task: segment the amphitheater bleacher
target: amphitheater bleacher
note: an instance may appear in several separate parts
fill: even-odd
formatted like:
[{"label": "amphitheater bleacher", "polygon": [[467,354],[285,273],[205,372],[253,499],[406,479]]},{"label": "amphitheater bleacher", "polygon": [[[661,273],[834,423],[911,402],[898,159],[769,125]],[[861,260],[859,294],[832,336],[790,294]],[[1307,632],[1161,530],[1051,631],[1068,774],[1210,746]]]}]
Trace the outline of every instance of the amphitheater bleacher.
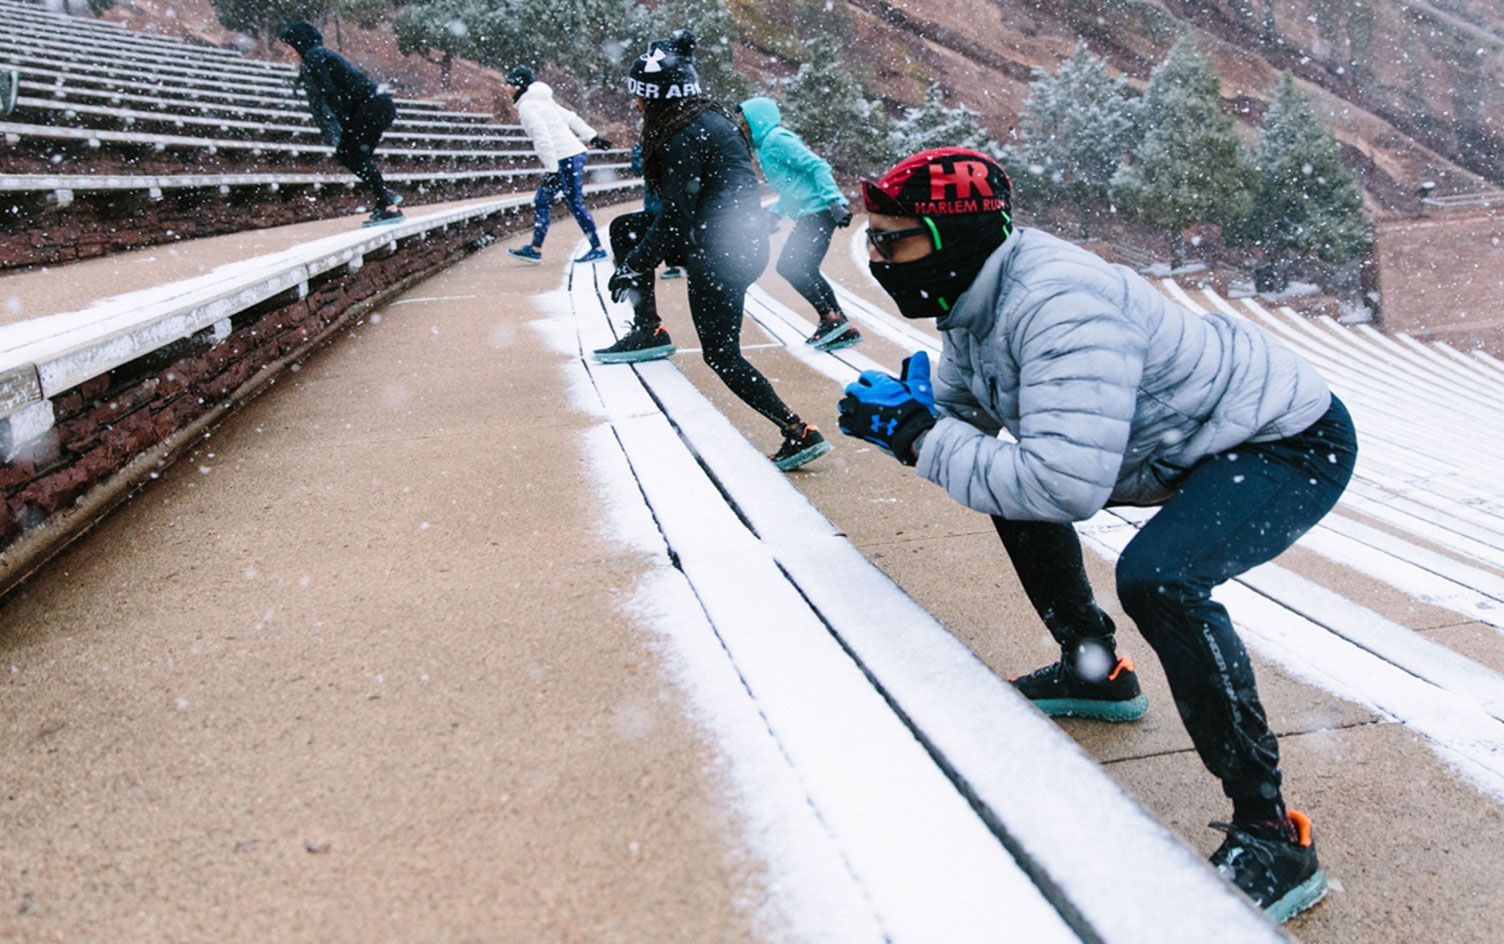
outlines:
[{"label": "amphitheater bleacher", "polygon": [[[113,24],[51,12],[13,0],[0,0],[0,62],[18,70],[22,80],[16,109],[0,125],[6,148],[0,156],[0,192],[9,198],[0,229],[0,268],[67,261],[160,241],[224,232],[241,225],[276,225],[361,210],[355,178],[334,165],[294,81],[297,72],[290,64],[254,60],[234,51],[138,33]],[[449,200],[527,189],[544,173],[521,129],[481,112],[455,110],[438,101],[397,97],[398,117],[377,153],[385,176],[395,185],[430,200]],[[624,177],[626,151],[599,154],[587,167],[588,180],[609,181]],[[195,209],[229,196],[235,212]],[[144,204],[148,215],[161,217],[156,228],[137,219]]]}]

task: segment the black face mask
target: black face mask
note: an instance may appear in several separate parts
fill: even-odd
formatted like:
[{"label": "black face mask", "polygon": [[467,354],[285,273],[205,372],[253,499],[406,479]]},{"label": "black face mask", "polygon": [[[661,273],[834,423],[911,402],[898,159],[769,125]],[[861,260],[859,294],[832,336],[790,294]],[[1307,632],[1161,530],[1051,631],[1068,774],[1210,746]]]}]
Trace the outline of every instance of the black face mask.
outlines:
[{"label": "black face mask", "polygon": [[936,252],[915,261],[905,263],[869,262],[870,270],[883,289],[891,296],[903,316],[910,319],[937,318],[949,311],[958,297],[969,287],[981,267],[979,263],[972,266],[955,257],[960,253]]},{"label": "black face mask", "polygon": [[993,218],[975,219],[935,221],[942,248],[920,259],[906,263],[868,262],[873,276],[892,298],[903,316],[910,319],[938,318],[951,310],[959,296],[968,289],[992,253],[1007,238],[1008,230]]}]

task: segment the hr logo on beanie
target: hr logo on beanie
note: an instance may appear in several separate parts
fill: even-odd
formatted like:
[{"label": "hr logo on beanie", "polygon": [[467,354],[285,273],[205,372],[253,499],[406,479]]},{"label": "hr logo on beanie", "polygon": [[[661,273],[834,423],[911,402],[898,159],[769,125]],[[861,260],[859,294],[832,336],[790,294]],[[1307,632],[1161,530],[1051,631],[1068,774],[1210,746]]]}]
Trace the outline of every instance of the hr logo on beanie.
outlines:
[{"label": "hr logo on beanie", "polygon": [[946,217],[1011,211],[1011,184],[1003,168],[989,156],[970,149],[950,147],[923,151],[899,162],[878,180],[863,180],[864,200],[869,211],[899,215]]}]

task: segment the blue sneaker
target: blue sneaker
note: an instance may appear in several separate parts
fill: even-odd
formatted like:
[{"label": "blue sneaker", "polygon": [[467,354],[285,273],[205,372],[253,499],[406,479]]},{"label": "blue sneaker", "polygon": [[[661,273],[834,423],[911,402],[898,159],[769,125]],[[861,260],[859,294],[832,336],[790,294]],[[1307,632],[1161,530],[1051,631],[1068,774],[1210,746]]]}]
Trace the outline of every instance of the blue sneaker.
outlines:
[{"label": "blue sneaker", "polygon": [[541,254],[530,245],[519,248],[508,248],[507,252],[513,256],[534,265],[541,264],[542,258]]},{"label": "blue sneaker", "polygon": [[585,264],[607,259],[607,254],[602,247],[596,247],[574,260],[576,263]]}]

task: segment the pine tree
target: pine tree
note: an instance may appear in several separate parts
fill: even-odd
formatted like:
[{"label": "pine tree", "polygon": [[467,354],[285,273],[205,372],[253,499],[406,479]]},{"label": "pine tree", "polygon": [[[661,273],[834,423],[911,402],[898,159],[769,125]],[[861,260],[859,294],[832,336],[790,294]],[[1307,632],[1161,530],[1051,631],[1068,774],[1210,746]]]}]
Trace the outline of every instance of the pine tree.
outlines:
[{"label": "pine tree", "polygon": [[1084,43],[1079,43],[1073,56],[1062,63],[1055,76],[1037,69],[1019,125],[1019,142],[1010,156],[1021,186],[1045,203],[1074,208],[1078,211],[1082,237],[1087,236],[1092,208],[1108,202],[1113,178],[1128,150],[1134,133],[1136,105],[1127,95],[1124,81],[1110,77],[1105,61],[1091,54]]},{"label": "pine tree", "polygon": [[1285,72],[1264,120],[1256,162],[1258,177],[1253,207],[1245,223],[1228,232],[1231,239],[1260,247],[1265,253],[1282,288],[1291,263],[1309,255],[1336,266],[1348,263],[1360,256],[1371,241],[1371,231],[1363,211],[1363,192],[1357,177],[1340,161],[1340,150],[1334,137],[1320,124],[1308,98],[1297,87],[1292,75]]},{"label": "pine tree", "polygon": [[1113,191],[1119,201],[1144,220],[1167,229],[1171,238],[1173,267],[1185,264],[1184,229],[1193,224],[1234,222],[1246,215],[1250,202],[1250,172],[1239,145],[1232,120],[1220,112],[1220,80],[1208,60],[1197,53],[1187,40],[1175,45],[1164,62],[1154,69],[1140,111],[1144,136],[1133,153],[1131,163],[1121,166],[1113,179]]},{"label": "pine tree", "polygon": [[401,0],[335,0],[331,12],[366,30],[376,29],[393,9],[403,6]]},{"label": "pine tree", "polygon": [[860,81],[842,65],[838,39],[822,34],[811,46],[811,60],[802,65],[795,76],[785,81],[784,123],[803,138],[810,147],[838,167],[849,169],[867,169],[885,162],[889,156],[890,123],[879,105],[866,99]]},{"label": "pine tree", "polygon": [[904,116],[893,124],[891,135],[891,151],[896,155],[903,156],[932,148],[949,146],[966,147],[996,156],[1001,150],[998,144],[978,122],[978,113],[964,106],[948,107],[944,103],[945,91],[937,81],[928,88],[923,106],[906,110]]},{"label": "pine tree", "polygon": [[331,0],[211,0],[211,4],[219,21],[225,28],[253,36],[263,47],[268,45],[286,23],[296,20],[314,20],[322,18],[330,8]]},{"label": "pine tree", "polygon": [[651,30],[646,11],[632,0],[471,0],[472,11],[463,18],[469,33],[470,54],[483,65],[504,70],[522,63],[539,70],[552,67],[572,78],[579,108],[588,108],[591,97],[600,90],[620,92],[621,81],[637,51],[645,47]]},{"label": "pine tree", "polygon": [[707,94],[722,102],[734,104],[750,96],[747,79],[736,70],[733,60],[733,51],[739,31],[737,21],[723,0],[664,0],[651,15],[655,37],[662,37],[679,28],[689,27],[697,36],[696,69]]},{"label": "pine tree", "polygon": [[486,10],[472,0],[427,0],[404,6],[392,25],[401,55],[416,55],[440,66],[442,87],[450,88],[453,58],[473,55],[472,23],[478,20]]}]

